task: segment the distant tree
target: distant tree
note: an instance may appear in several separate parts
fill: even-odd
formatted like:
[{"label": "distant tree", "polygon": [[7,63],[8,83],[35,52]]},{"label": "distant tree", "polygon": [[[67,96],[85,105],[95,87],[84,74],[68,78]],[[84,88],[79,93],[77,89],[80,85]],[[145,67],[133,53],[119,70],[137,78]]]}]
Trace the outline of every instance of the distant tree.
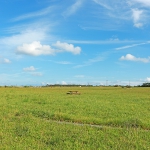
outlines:
[{"label": "distant tree", "polygon": [[150,83],[146,82],[148,83],[144,83],[140,86],[143,87],[150,87]]}]

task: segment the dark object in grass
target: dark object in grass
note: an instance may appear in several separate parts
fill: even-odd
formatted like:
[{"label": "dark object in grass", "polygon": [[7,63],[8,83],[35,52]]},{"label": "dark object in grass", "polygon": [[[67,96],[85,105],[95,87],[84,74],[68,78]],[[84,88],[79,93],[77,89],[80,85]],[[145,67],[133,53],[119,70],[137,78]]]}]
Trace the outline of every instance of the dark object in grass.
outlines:
[{"label": "dark object in grass", "polygon": [[65,94],[69,94],[72,95],[73,94],[80,95],[81,93],[77,91],[69,91]]}]

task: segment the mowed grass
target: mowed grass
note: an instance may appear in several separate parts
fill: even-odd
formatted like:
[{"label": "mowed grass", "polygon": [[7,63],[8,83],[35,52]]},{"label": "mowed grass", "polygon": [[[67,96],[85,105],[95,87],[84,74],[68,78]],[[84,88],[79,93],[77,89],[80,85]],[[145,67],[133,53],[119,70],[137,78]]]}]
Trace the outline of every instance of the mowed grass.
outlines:
[{"label": "mowed grass", "polygon": [[[0,149],[20,150],[25,149],[33,149],[37,150],[50,149],[64,150],[69,149],[102,150],[106,149],[123,150],[131,149],[146,150],[150,150],[150,141],[149,143],[150,135],[150,88],[132,88],[110,87],[58,87],[52,88],[0,88]],[[82,95],[67,95],[66,93],[71,90],[78,90]],[[91,125],[99,125],[97,126],[89,126]]]}]

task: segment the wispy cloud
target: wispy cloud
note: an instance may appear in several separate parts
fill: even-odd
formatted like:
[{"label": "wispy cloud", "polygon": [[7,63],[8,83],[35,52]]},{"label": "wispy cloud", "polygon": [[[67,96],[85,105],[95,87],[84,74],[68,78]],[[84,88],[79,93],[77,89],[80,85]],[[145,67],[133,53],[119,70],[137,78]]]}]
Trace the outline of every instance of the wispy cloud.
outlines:
[{"label": "wispy cloud", "polygon": [[10,36],[2,38],[0,38],[0,44],[3,45],[17,46],[21,44],[30,42],[38,40],[39,41],[40,41],[46,38],[46,34],[47,30],[43,28],[44,29],[40,28],[30,29],[26,29],[17,34]]},{"label": "wispy cloud", "polygon": [[97,57],[90,59],[89,60],[84,62],[84,63],[80,65],[77,65],[73,68],[80,68],[92,65],[94,63],[96,63],[104,60],[105,58],[101,56],[97,56]]},{"label": "wispy cloud", "polygon": [[85,0],[76,0],[76,2],[72,5],[69,7],[68,7],[66,11],[64,11],[62,15],[65,17],[68,17],[76,13],[76,12],[82,5],[84,1]]},{"label": "wispy cloud", "polygon": [[148,0],[131,0],[130,2],[134,3],[134,4],[138,3],[141,4],[146,7],[150,7],[150,1]]},{"label": "wispy cloud", "polygon": [[54,62],[56,63],[64,65],[66,65],[73,64],[71,62],[67,61],[57,61],[59,62]]},{"label": "wispy cloud", "polygon": [[120,59],[120,60],[133,61],[138,62],[149,63],[150,61],[150,57],[146,58],[135,57],[134,55],[128,54],[126,56],[122,56]]},{"label": "wispy cloud", "polygon": [[34,66],[30,66],[30,67],[23,68],[23,70],[28,72],[33,71],[37,70],[36,69]]},{"label": "wispy cloud", "polygon": [[94,2],[109,10],[112,10],[112,8],[109,4],[108,1],[104,0],[106,1],[97,0],[93,0]]},{"label": "wispy cloud", "polygon": [[[150,11],[146,8],[149,7],[150,7],[150,3],[149,0],[134,0],[116,1],[104,0],[106,1],[98,0],[94,0],[92,1],[99,5],[103,8],[104,8],[104,13],[107,19],[108,18],[110,23],[110,21],[112,21],[112,25],[117,22],[119,21],[121,26],[122,25],[120,21],[124,21],[124,23],[131,21],[133,22],[133,26],[137,28],[141,28],[145,25],[149,23],[148,21],[150,17]],[[105,20],[104,24],[106,22]],[[101,13],[103,13],[102,11]]]},{"label": "wispy cloud", "polygon": [[8,63],[7,64],[11,63],[11,61],[9,59],[5,58],[4,59],[4,63]]},{"label": "wispy cloud", "polygon": [[49,31],[50,33],[50,27],[47,26],[43,23],[36,22],[36,24],[27,24],[20,26],[20,27],[17,32],[17,27],[19,26],[15,26],[12,30],[7,32],[7,35],[0,37],[0,52],[2,56],[8,59],[12,59],[10,58],[14,57],[12,58],[17,59],[19,56],[20,58],[23,56],[19,55],[16,55],[17,49],[18,47],[23,45],[23,43],[33,43],[31,42],[36,41],[45,42],[46,39],[50,40],[52,42],[51,40],[55,40],[55,36],[54,38],[53,36],[48,34]]},{"label": "wispy cloud", "polygon": [[97,45],[108,44],[114,44],[129,43],[133,43],[137,41],[131,40],[121,40],[117,38],[111,38],[107,40],[99,40],[93,41],[95,40],[88,41],[90,40],[83,40],[85,41],[81,40],[66,40],[66,42],[78,44],[90,44],[88,45],[92,44],[96,45],[95,44]]},{"label": "wispy cloud", "polygon": [[127,0],[127,2],[131,10],[132,16],[131,14],[134,26],[138,28],[142,28],[148,24],[149,24],[150,13],[149,6],[150,8],[150,1],[148,0]]},{"label": "wispy cloud", "polygon": [[76,75],[73,77],[78,78],[84,78],[86,76],[84,75]]},{"label": "wispy cloud", "polygon": [[33,76],[43,76],[43,73],[35,71],[38,69],[33,66],[31,66],[29,67],[23,68],[23,72],[24,70],[27,74],[28,73]]},{"label": "wispy cloud", "polygon": [[43,76],[43,73],[39,72],[38,72],[32,72],[31,75],[34,76],[40,76],[38,77]]},{"label": "wispy cloud", "polygon": [[15,21],[13,22],[18,21],[26,19],[29,19],[35,17],[37,17],[45,15],[49,13],[53,10],[54,7],[52,6],[50,6],[42,10],[35,12],[30,13],[23,15],[17,17],[12,19],[11,21]]},{"label": "wispy cloud", "polygon": [[0,56],[0,65],[1,63],[4,64],[10,64],[12,62],[7,58],[1,58]]},{"label": "wispy cloud", "polygon": [[39,59],[39,61],[50,62],[57,64],[66,65],[74,64],[72,62],[68,61],[56,61],[43,59]]}]

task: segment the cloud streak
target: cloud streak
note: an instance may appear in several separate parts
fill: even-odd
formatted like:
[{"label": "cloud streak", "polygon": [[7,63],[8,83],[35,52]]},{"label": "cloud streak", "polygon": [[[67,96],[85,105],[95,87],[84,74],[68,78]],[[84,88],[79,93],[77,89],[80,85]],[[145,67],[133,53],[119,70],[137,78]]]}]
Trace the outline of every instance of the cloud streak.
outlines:
[{"label": "cloud streak", "polygon": [[76,12],[82,5],[84,1],[85,0],[76,0],[76,2],[72,5],[69,7],[68,7],[66,11],[64,11],[62,15],[65,17],[68,17],[76,13]]},{"label": "cloud streak", "polygon": [[116,48],[116,50],[121,50],[130,48],[140,46],[141,45],[150,44],[150,41],[146,41],[148,42],[144,42],[139,44],[134,44],[121,47]]},{"label": "cloud streak", "polygon": [[112,39],[114,38],[106,40],[94,40],[96,41],[92,40],[65,40],[70,43],[81,44],[90,44],[88,45],[92,44],[95,45],[110,44],[115,44],[128,43],[132,43],[137,41],[127,40],[120,40],[117,38]]},{"label": "cloud streak", "polygon": [[99,0],[93,0],[94,2],[109,10],[112,10],[112,7],[109,6],[106,0],[105,1],[105,3],[103,0],[103,2]]},{"label": "cloud streak", "polygon": [[96,63],[104,60],[105,58],[101,56],[97,56],[97,57],[90,59],[82,64],[81,65],[77,65],[73,68],[80,68],[92,65],[94,63]]},{"label": "cloud streak", "polygon": [[30,13],[23,15],[17,17],[12,19],[13,20],[10,20],[14,22],[23,20],[32,18],[37,17],[43,16],[48,14],[52,11],[54,7],[50,6],[42,10],[35,12]]}]

